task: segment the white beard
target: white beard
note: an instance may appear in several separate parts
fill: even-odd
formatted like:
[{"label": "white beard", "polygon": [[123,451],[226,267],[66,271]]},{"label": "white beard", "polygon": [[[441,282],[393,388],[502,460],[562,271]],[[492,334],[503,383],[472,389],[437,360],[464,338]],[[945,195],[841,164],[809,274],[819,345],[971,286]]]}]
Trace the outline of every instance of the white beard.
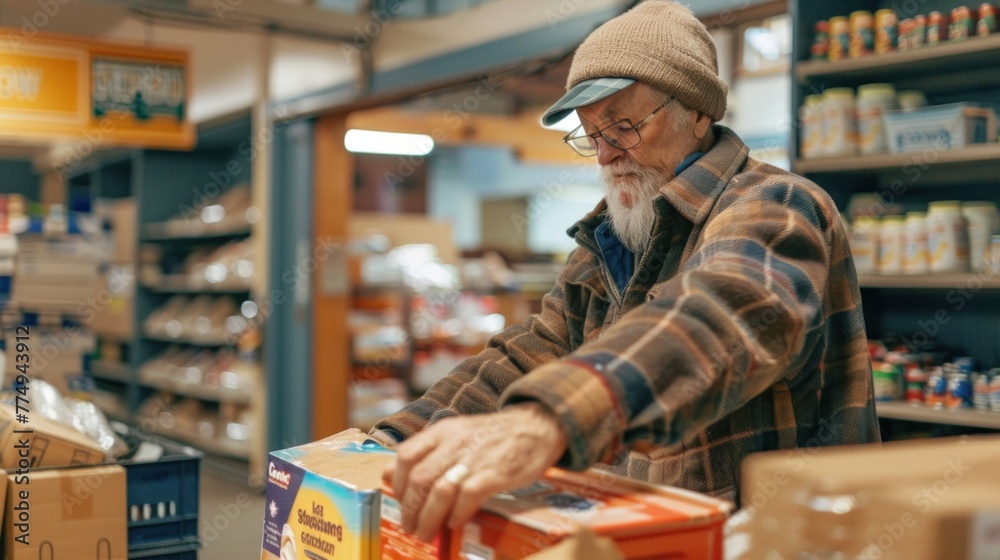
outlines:
[{"label": "white beard", "polygon": [[[638,255],[643,253],[649,241],[656,215],[653,201],[662,186],[669,182],[670,178],[657,171],[628,160],[623,162],[599,168],[599,177],[605,197],[612,230],[625,246]],[[630,207],[621,201],[623,194],[627,194],[631,202]],[[625,177],[615,177],[629,172],[635,175]]]}]

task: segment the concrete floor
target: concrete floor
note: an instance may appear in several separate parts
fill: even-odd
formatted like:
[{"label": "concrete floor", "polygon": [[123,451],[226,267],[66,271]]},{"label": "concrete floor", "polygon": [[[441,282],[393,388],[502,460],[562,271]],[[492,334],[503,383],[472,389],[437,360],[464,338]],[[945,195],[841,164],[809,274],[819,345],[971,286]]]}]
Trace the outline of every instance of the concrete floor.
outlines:
[{"label": "concrete floor", "polygon": [[200,560],[251,560],[260,558],[261,535],[265,500],[264,495],[258,492],[237,477],[219,472],[203,464],[200,484],[199,525],[202,547],[199,556]]}]

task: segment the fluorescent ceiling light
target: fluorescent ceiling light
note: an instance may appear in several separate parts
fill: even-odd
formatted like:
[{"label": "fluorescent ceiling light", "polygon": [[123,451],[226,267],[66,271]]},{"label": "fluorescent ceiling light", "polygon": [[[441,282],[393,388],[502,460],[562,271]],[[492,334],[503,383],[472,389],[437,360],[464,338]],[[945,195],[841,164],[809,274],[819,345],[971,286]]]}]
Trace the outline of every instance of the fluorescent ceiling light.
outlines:
[{"label": "fluorescent ceiling light", "polygon": [[575,111],[571,111],[566,117],[554,124],[545,128],[566,132],[570,132],[577,128],[581,123]]},{"label": "fluorescent ceiling light", "polygon": [[345,136],[345,147],[349,152],[364,153],[422,156],[429,154],[434,149],[434,141],[429,135],[399,133],[354,129],[350,129]]}]

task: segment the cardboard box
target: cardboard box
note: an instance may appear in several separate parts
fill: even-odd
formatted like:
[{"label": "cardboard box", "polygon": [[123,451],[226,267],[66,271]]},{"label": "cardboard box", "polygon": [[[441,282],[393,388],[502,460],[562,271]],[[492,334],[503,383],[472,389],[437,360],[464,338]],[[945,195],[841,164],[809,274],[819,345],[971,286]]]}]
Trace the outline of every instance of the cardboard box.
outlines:
[{"label": "cardboard box", "polygon": [[15,473],[27,465],[30,469],[46,467],[59,467],[100,464],[107,460],[105,453],[97,445],[84,434],[62,424],[44,417],[40,413],[28,411],[28,423],[18,423],[14,406],[9,404],[1,404],[0,409],[0,467]]},{"label": "cardboard box", "polygon": [[332,560],[366,560],[379,558],[379,542],[380,491],[383,471],[395,455],[371,440],[359,430],[352,429],[319,441],[293,448],[271,452],[268,457],[266,500],[261,560],[311,560],[317,558]]},{"label": "cardboard box", "polygon": [[[955,535],[960,533],[962,542],[967,544],[979,516],[988,524],[990,511],[997,513],[1000,495],[996,485],[996,465],[1000,463],[1000,438],[993,436],[925,440],[838,448],[813,448],[756,454],[743,463],[743,503],[752,514],[745,528],[752,542],[750,559],[762,559],[774,554],[792,558],[805,551],[837,550],[849,558],[856,557],[917,560],[943,558],[989,558],[1000,557],[956,555]],[[988,547],[991,537],[986,535],[980,538]],[[996,544],[1000,546],[1000,532],[996,532]],[[1000,525],[1000,518],[993,518],[996,525]]]},{"label": "cardboard box", "polygon": [[107,218],[110,223],[113,242],[112,263],[117,264],[129,264],[135,262],[138,243],[138,216],[136,200],[132,198],[124,198],[111,201],[105,201],[107,208]]},{"label": "cardboard box", "polygon": [[428,243],[434,246],[440,259],[446,263],[455,264],[459,262],[459,252],[456,246],[450,223],[412,214],[387,215],[368,213],[352,213],[349,223],[349,234],[352,239],[375,234],[388,236],[392,247],[410,244]]},{"label": "cardboard box", "polygon": [[85,313],[92,316],[91,327],[95,334],[116,339],[130,339],[135,333],[134,323],[135,275],[133,265],[110,266],[108,271],[102,274],[98,281],[98,287],[94,296],[94,305],[87,307]]},{"label": "cardboard box", "polygon": [[431,543],[425,543],[410,535],[401,532],[401,510],[400,505],[389,486],[383,484],[381,511],[381,560],[448,560],[451,556],[450,538],[452,534],[447,528],[443,528]]},{"label": "cardboard box", "polygon": [[37,560],[41,558],[92,560],[127,560],[126,478],[124,468],[116,465],[105,465],[97,467],[32,471],[28,482],[15,473],[6,477],[6,503],[3,528],[3,546],[6,560]]},{"label": "cardboard box", "polygon": [[527,488],[499,495],[488,501],[462,531],[451,535],[451,555],[453,559],[473,560],[479,558],[521,559],[557,544],[565,538],[584,528],[600,536],[611,538],[624,558],[685,558],[709,560],[722,558],[723,525],[732,508],[732,504],[689,491],[645,484],[595,470],[577,474],[551,468],[540,482]]}]

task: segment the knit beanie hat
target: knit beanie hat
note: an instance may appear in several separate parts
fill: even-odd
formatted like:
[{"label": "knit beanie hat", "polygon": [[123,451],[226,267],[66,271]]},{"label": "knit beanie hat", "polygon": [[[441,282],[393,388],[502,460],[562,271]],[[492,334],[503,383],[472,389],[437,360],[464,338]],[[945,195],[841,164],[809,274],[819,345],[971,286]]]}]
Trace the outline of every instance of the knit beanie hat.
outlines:
[{"label": "knit beanie hat", "polygon": [[586,38],[574,55],[567,83],[568,93],[543,114],[542,123],[548,126],[559,121],[571,111],[604,98],[638,81],[643,82],[675,98],[685,106],[707,115],[714,121],[720,121],[726,113],[728,86],[719,78],[716,49],[707,29],[688,8],[669,0],[646,0],[627,12],[603,24]]}]

